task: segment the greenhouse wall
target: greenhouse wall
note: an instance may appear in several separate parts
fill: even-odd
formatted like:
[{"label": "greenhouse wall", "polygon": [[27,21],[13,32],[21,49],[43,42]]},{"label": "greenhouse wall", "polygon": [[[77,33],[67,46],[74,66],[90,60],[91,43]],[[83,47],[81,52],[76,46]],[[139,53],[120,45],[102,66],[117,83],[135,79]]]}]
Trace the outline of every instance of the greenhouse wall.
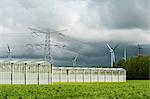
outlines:
[{"label": "greenhouse wall", "polygon": [[49,62],[41,61],[37,62],[27,61],[0,61],[0,84],[51,84],[54,82],[125,82],[126,80],[126,70],[122,68],[90,68],[72,67],[53,67],[52,64],[47,63]]},{"label": "greenhouse wall", "polygon": [[69,67],[53,67],[53,82],[125,82],[126,80],[126,70],[122,68],[81,68],[77,67],[79,68]]},{"label": "greenhouse wall", "polygon": [[0,84],[48,84],[52,83],[52,65],[48,63],[43,61],[39,62],[22,61],[2,61],[4,62],[0,62]]}]

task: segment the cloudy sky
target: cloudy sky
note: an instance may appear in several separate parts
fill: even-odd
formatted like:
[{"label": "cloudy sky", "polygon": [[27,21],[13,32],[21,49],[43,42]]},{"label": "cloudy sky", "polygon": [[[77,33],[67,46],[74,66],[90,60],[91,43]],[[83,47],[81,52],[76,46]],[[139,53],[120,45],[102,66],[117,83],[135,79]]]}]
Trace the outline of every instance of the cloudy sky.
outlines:
[{"label": "cloudy sky", "polygon": [[[52,35],[52,40],[54,45],[59,43],[60,47],[52,46],[52,55],[56,64],[59,65],[71,65],[74,58],[78,53],[79,55],[77,61],[78,65],[110,65],[109,51],[106,45],[108,42],[113,48],[116,44],[120,43],[119,48],[115,50],[117,60],[123,57],[123,47],[126,46],[127,48],[128,56],[138,55],[137,43],[143,47],[142,54],[149,54],[150,36],[150,30],[149,26],[150,22],[149,16],[150,16],[150,0],[0,0],[0,57],[2,58],[8,56],[7,47],[7,43],[13,51],[13,57],[18,58],[43,58],[43,47],[27,46],[26,44],[44,44],[44,34],[40,34],[36,35],[35,34],[31,35],[31,30],[28,29],[28,27],[32,27],[37,29],[53,31],[58,30],[62,30],[67,29],[67,31],[62,32],[65,36],[61,36],[56,34]],[[65,47],[61,46],[65,45]]]}]

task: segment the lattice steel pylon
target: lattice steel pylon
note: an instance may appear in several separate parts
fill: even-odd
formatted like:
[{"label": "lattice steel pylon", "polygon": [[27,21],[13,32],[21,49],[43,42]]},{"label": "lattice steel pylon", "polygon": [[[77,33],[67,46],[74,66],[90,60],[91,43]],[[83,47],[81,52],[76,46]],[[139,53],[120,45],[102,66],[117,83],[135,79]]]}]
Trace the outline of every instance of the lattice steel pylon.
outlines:
[{"label": "lattice steel pylon", "polygon": [[54,31],[50,32],[52,31],[44,31],[32,28],[29,27],[27,28],[31,30],[35,32],[31,32],[35,34],[40,33],[45,34],[44,45],[44,56],[45,56],[44,60],[52,64],[54,64],[54,62],[51,52],[51,34],[56,33],[58,33],[58,35],[62,35],[62,34],[58,32],[65,31],[67,30]]},{"label": "lattice steel pylon", "polygon": [[54,63],[51,53],[51,37],[50,39],[51,35],[50,34],[52,33],[48,32],[45,34],[45,38],[44,51],[45,57],[45,61],[47,61],[53,64],[54,64],[53,61]]},{"label": "lattice steel pylon", "polygon": [[143,48],[140,44],[137,45],[138,51],[138,55],[141,55],[141,50],[142,52]]}]

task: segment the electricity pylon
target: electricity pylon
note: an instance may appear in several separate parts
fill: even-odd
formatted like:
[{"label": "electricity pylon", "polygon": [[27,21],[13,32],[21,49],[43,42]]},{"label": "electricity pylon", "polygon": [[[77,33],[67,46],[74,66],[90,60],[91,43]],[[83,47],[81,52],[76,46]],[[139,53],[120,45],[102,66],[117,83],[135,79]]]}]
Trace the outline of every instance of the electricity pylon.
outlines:
[{"label": "electricity pylon", "polygon": [[44,51],[45,61],[47,61],[51,63],[53,63],[53,58],[51,54],[51,35],[53,34],[62,35],[62,33],[59,33],[67,30],[53,31],[47,31],[43,30],[45,31],[37,29],[29,27],[27,28],[34,32],[31,33],[34,34],[32,33],[36,34],[40,33],[45,34],[44,47]]},{"label": "electricity pylon", "polygon": [[140,44],[137,45],[138,51],[138,55],[141,55],[141,50],[142,52],[143,48]]}]

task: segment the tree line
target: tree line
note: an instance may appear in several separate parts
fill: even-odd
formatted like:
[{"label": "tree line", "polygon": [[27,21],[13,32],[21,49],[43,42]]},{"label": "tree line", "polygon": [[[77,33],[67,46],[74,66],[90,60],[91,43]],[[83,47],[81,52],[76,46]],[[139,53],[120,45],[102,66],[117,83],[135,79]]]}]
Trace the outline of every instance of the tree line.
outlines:
[{"label": "tree line", "polygon": [[146,79],[144,80],[150,79],[150,56],[138,55],[139,56],[134,56],[129,58],[126,60],[122,59],[115,64],[115,67],[120,67],[126,69],[127,73],[127,79],[135,79],[133,80],[138,79],[142,79],[140,80],[144,79],[142,80]]}]

